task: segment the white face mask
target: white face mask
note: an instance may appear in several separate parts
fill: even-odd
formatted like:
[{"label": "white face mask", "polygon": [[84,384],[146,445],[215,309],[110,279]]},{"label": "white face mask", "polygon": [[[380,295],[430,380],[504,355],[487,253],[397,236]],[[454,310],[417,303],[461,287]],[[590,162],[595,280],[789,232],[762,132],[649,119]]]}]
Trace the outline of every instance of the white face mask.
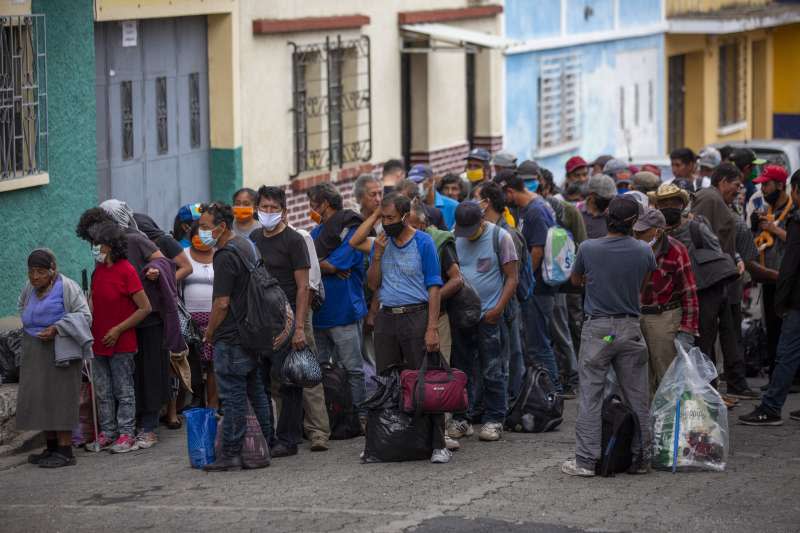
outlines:
[{"label": "white face mask", "polygon": [[282,212],[272,213],[265,213],[259,210],[258,213],[258,219],[261,224],[267,231],[271,231],[281,222],[282,218]]}]

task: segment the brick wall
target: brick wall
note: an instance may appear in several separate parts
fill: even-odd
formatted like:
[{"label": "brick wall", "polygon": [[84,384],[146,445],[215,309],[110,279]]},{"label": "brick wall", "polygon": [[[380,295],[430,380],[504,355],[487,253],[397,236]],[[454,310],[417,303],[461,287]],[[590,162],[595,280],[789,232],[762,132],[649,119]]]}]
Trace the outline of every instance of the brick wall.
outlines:
[{"label": "brick wall", "polygon": [[465,158],[469,151],[469,144],[465,142],[460,144],[438,150],[427,152],[413,152],[410,157],[409,165],[412,165],[421,163],[430,165],[435,173],[440,174],[451,172],[459,173],[463,171],[465,166]]},{"label": "brick wall", "polygon": [[493,154],[503,149],[503,135],[497,136],[476,136],[474,140],[474,147],[479,148],[484,148],[488,150],[492,154]]}]

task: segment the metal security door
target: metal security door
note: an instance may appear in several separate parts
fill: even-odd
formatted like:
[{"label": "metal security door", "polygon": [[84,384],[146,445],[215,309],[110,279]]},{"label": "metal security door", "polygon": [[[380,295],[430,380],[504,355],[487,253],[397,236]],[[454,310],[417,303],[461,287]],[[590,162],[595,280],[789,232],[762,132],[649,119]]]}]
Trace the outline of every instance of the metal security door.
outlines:
[{"label": "metal security door", "polygon": [[135,211],[148,213],[165,229],[169,229],[180,204],[208,200],[210,196],[207,57],[206,21],[204,17],[138,20],[136,46],[122,46],[122,23],[104,23],[95,25],[97,112],[97,164],[99,201],[114,197],[126,201]]}]

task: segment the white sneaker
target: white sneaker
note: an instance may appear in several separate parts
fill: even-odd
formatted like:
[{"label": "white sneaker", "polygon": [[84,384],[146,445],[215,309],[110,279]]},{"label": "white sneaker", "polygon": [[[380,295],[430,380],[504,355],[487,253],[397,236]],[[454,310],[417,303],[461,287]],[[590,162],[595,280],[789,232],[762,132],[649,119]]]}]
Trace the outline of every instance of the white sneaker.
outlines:
[{"label": "white sneaker", "polygon": [[435,464],[445,464],[449,462],[452,456],[452,454],[449,450],[445,448],[446,449],[438,449],[434,450],[431,458],[431,462]]},{"label": "white sneaker", "polygon": [[474,430],[471,424],[470,425],[467,421],[451,419],[448,425],[446,433],[448,437],[455,439],[472,436],[474,434]]},{"label": "white sneaker", "polygon": [[498,423],[485,423],[481,428],[479,435],[479,439],[482,441],[498,441],[502,436],[502,424]]},{"label": "white sneaker", "polygon": [[447,450],[452,451],[456,451],[460,449],[460,444],[457,440],[452,438],[448,436],[445,436],[444,439],[446,447]]},{"label": "white sneaker", "polygon": [[566,461],[562,464],[561,469],[562,473],[572,476],[583,477],[593,477],[596,475],[595,471],[584,468],[577,466],[576,459],[571,459]]}]

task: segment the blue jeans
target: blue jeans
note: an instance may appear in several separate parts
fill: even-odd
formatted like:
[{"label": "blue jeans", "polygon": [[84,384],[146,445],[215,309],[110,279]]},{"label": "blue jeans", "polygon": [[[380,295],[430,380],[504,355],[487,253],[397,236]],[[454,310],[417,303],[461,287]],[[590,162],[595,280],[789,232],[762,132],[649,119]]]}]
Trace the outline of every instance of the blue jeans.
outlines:
[{"label": "blue jeans", "polygon": [[135,366],[133,353],[117,353],[110,357],[102,356],[95,356],[92,366],[94,386],[96,395],[100,430],[109,438],[113,439],[120,435],[134,436],[136,407],[134,381],[134,370]]},{"label": "blue jeans", "polygon": [[496,422],[503,423],[508,409],[508,378],[509,372],[508,351],[501,334],[502,324],[491,324],[481,321],[478,327],[467,330],[460,330],[454,338],[458,346],[458,355],[454,360],[454,365],[468,376],[468,395],[469,405],[467,413],[454,414],[454,418],[474,421],[478,419],[481,399],[483,406],[483,413],[480,419],[482,423]]},{"label": "blue jeans", "polygon": [[800,365],[800,310],[793,309],[783,318],[776,354],[775,367],[771,377],[769,387],[762,399],[762,407],[776,416],[780,416],[781,411],[792,383]]},{"label": "blue jeans", "polygon": [[538,363],[544,367],[559,393],[563,392],[559,377],[558,368],[551,341],[551,323],[554,310],[554,295],[541,295],[533,294],[524,304],[526,343],[526,353],[525,362],[528,366]]},{"label": "blue jeans", "polygon": [[256,356],[247,353],[238,345],[233,345],[223,342],[217,342],[214,346],[214,367],[220,398],[223,402],[224,412],[222,427],[222,452],[226,457],[240,456],[246,429],[247,402],[248,398],[266,441],[271,442],[273,432],[268,404],[268,400],[261,375],[261,366]]},{"label": "blue jeans", "polygon": [[572,388],[577,387],[579,382],[578,371],[578,365],[575,351],[569,326],[569,317],[567,305],[567,295],[562,293],[557,293],[554,297],[554,311],[552,317],[551,331],[554,350],[557,356],[557,362],[559,369],[563,374],[561,384]]},{"label": "blue jeans", "polygon": [[513,405],[520,393],[525,373],[525,365],[520,326],[522,317],[520,304],[516,298],[512,298],[507,307],[504,318],[506,319],[505,326],[501,332],[504,336],[504,344],[508,347],[509,363],[508,404]]},{"label": "blue jeans", "polygon": [[[340,364],[347,372],[354,406],[360,406],[365,398],[365,381],[363,369],[362,344],[362,322],[359,321],[351,324],[325,329],[314,328],[314,335],[320,363],[334,361]],[[359,415],[366,416],[366,410],[360,408]]]}]

